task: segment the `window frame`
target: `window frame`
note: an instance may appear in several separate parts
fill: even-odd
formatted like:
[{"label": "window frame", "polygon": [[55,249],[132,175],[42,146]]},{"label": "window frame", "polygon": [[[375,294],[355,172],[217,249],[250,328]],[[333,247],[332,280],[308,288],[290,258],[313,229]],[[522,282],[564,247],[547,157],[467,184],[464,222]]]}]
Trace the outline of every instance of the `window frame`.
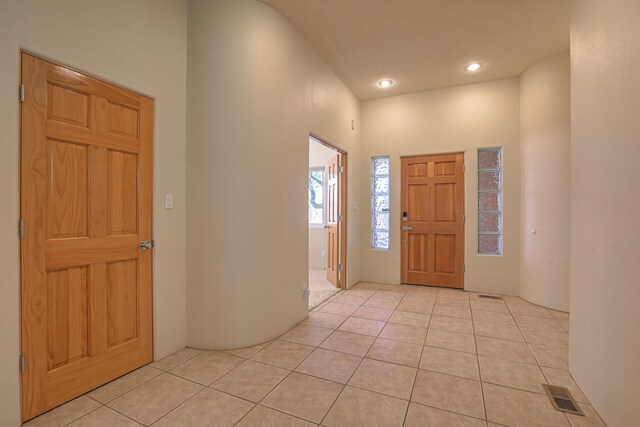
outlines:
[{"label": "window frame", "polygon": [[[389,155],[382,155],[380,156],[372,156],[370,164],[371,170],[371,200],[371,213],[370,218],[371,222],[370,233],[370,249],[374,251],[389,252],[391,244],[391,160]],[[386,213],[389,217],[389,226],[387,230],[375,229],[375,214],[384,214]],[[378,159],[386,159],[388,162],[388,173],[385,175],[379,175],[375,174],[375,161]],[[388,192],[384,193],[375,192],[375,178],[388,178],[389,183]],[[376,196],[386,196],[389,198],[389,206],[387,210],[375,211],[375,200]],[[375,239],[374,237],[376,232],[381,233],[379,232],[388,233],[388,246],[385,248],[375,246]]]},{"label": "window frame", "polygon": [[[322,219],[322,223],[312,223],[308,221],[308,228],[323,228],[327,225],[326,206],[326,185],[327,181],[326,176],[326,168],[321,166],[316,167],[309,167],[308,172],[308,180],[310,174],[314,171],[322,171],[322,191],[323,195]],[[308,209],[310,204],[309,198],[310,193],[307,185],[308,200],[307,201]]]},{"label": "window frame", "polygon": [[[504,252],[503,243],[504,238],[503,221],[503,155],[502,146],[496,147],[485,147],[477,149],[477,193],[478,197],[477,208],[477,255],[502,256]],[[481,172],[493,172],[497,173],[498,181],[498,188],[490,190],[480,190],[480,178]],[[480,231],[480,218],[481,214],[498,214],[498,231]],[[498,235],[498,248],[497,252],[483,252],[480,248],[480,237],[484,235]],[[498,210],[480,210],[480,196],[487,193],[498,194]],[[483,152],[497,152],[497,168],[480,168],[480,154]]]}]

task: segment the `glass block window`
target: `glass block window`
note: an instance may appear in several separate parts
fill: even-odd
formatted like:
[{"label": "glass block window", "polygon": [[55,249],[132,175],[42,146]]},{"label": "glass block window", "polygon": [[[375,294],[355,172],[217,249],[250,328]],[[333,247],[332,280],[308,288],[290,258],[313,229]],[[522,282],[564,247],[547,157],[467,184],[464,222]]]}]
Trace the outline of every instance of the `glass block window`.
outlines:
[{"label": "glass block window", "polygon": [[324,168],[314,168],[309,170],[309,224],[320,226],[324,225],[324,172],[325,174]]},{"label": "glass block window", "polygon": [[478,150],[478,254],[502,255],[502,185],[501,162],[501,148],[484,148]]},{"label": "glass block window", "polygon": [[379,250],[389,250],[390,228],[390,178],[389,174],[390,168],[390,159],[387,155],[382,157],[372,157],[372,164],[372,249]]}]

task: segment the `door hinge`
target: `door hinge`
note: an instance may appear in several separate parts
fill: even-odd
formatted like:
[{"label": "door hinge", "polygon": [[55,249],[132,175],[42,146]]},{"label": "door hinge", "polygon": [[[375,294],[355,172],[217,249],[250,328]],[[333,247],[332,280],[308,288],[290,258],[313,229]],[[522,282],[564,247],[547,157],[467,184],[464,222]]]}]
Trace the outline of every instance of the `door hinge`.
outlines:
[{"label": "door hinge", "polygon": [[21,239],[24,237],[24,220],[22,219],[19,220],[18,229],[18,234]]},{"label": "door hinge", "polygon": [[25,94],[25,89],[24,84],[20,84],[19,91],[19,100],[20,102],[24,102]]},{"label": "door hinge", "polygon": [[344,167],[345,166],[341,165],[339,167],[339,173],[344,173]]},{"label": "door hinge", "polygon": [[462,217],[462,221],[464,225],[466,222],[466,216],[463,212]]},{"label": "door hinge", "polygon": [[466,165],[463,165],[462,168],[462,172],[465,173],[466,169]]},{"label": "door hinge", "polygon": [[338,221],[341,222],[344,220],[344,216],[342,215],[338,215]]},{"label": "door hinge", "polygon": [[344,270],[343,269],[343,267],[342,263],[339,263],[337,267],[339,268],[336,268],[340,271]]},{"label": "door hinge", "polygon": [[19,372],[22,373],[25,371],[25,355],[23,354],[21,354],[19,360]]}]

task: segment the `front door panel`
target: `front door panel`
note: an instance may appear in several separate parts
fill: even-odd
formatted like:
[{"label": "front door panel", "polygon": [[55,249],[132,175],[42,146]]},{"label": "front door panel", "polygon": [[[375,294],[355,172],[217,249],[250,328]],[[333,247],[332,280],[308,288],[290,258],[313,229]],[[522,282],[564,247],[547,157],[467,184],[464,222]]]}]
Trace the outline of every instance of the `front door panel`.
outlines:
[{"label": "front door panel", "polygon": [[402,158],[401,176],[402,220],[401,224],[402,248],[402,283],[442,286],[463,288],[464,264],[464,191],[463,154],[453,154]]}]

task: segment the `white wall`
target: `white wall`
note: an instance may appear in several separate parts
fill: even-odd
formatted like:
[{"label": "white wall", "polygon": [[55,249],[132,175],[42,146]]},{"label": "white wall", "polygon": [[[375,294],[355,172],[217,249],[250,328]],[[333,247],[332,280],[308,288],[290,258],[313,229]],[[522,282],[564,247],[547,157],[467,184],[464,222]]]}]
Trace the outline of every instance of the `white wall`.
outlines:
[{"label": "white wall", "polygon": [[612,427],[637,425],[640,390],[640,341],[638,334],[640,319],[640,79],[637,72],[640,67],[640,3],[636,0],[574,0],[571,22],[572,195],[571,264],[571,325],[569,366],[574,378],[607,424]]},{"label": "white wall", "polygon": [[337,151],[326,146],[312,139],[309,139],[309,167],[325,167],[329,159],[337,155]]},{"label": "white wall", "polygon": [[[466,168],[465,181],[465,209],[466,215],[465,238],[465,289],[470,290],[518,295],[519,291],[520,213],[520,169],[519,80],[516,78],[415,93],[362,102],[363,140],[363,169],[360,177],[365,194],[362,212],[362,238],[360,242],[362,273],[362,280],[392,283],[400,283],[400,156],[464,151]],[[477,148],[503,146],[504,203],[504,240],[502,256],[477,255]],[[390,252],[370,250],[371,204],[370,183],[370,156],[391,155],[391,231]]]},{"label": "white wall", "polygon": [[[322,270],[326,269],[326,257],[321,256],[324,250],[326,256],[327,245],[327,230],[322,226],[309,226],[309,268]],[[329,159],[335,156],[337,152],[311,139],[309,141],[309,167],[325,167]]]},{"label": "white wall", "polygon": [[309,227],[309,255],[308,259],[309,265],[309,269],[320,270],[326,270],[326,257],[321,256],[324,250],[326,256],[327,244],[327,231],[322,227]]},{"label": "white wall", "polygon": [[[187,178],[188,342],[191,346],[217,349],[251,345],[276,337],[308,315],[307,300],[302,297],[302,285],[308,283],[308,137],[310,132],[348,152],[350,176],[359,177],[359,133],[351,129],[351,120],[359,121],[359,102],[285,18],[268,6],[253,0],[194,0],[189,2],[188,55],[188,123]],[[356,244],[352,244],[348,254],[348,284],[352,284],[360,278]],[[357,217],[348,216],[348,242],[359,242]],[[358,197],[357,179],[348,179],[350,203]]]},{"label": "white wall", "polygon": [[[162,357],[184,346],[186,342],[185,240],[185,144],[186,72],[186,4],[179,0],[144,0],[132,2],[127,0],[60,0],[55,2],[31,0],[3,0],[0,9],[0,126],[2,130],[2,154],[0,158],[0,243],[0,340],[3,344],[0,360],[0,426],[19,425],[19,382],[17,364],[19,352],[19,268],[16,226],[19,215],[18,169],[19,163],[19,105],[17,101],[17,88],[20,81],[20,49],[24,49],[150,96],[156,99],[155,124],[154,236],[158,244],[154,256],[154,336],[155,358]],[[174,193],[176,206],[170,212],[162,209],[163,193]]]},{"label": "white wall", "polygon": [[570,65],[569,52],[565,52],[540,61],[521,74],[520,83],[522,203],[522,226],[520,288],[521,297],[539,305],[565,311],[569,310],[570,212],[571,169],[570,124]]}]

